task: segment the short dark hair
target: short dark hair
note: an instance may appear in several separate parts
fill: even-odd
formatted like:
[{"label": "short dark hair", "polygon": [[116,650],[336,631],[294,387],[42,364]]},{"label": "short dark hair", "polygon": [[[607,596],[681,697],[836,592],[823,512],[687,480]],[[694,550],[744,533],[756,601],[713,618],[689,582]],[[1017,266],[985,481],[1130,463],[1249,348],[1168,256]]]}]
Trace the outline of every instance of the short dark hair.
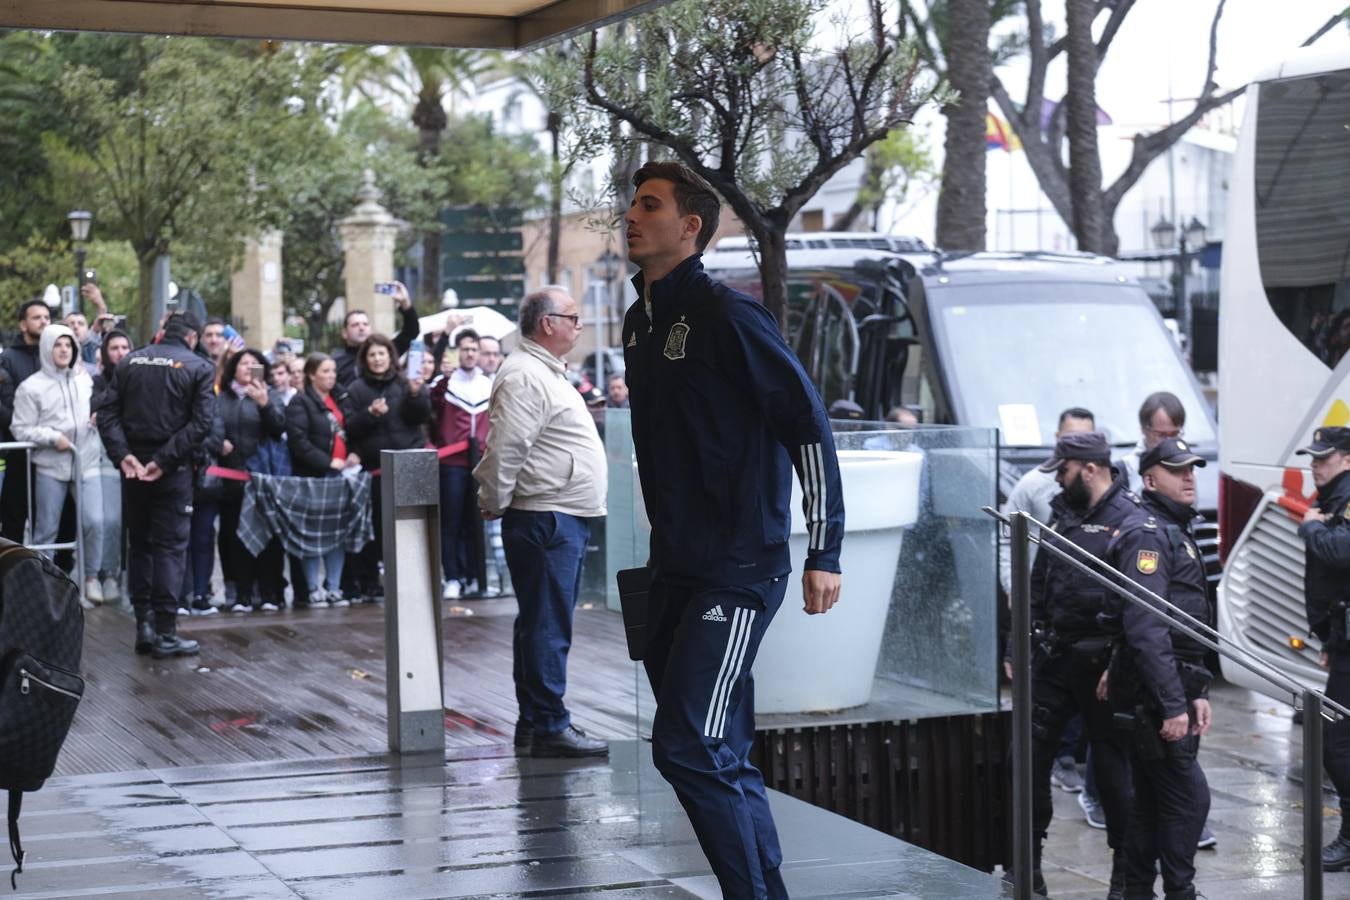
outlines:
[{"label": "short dark hair", "polygon": [[364,309],[353,309],[346,312],[343,321],[343,327],[346,328],[349,324],[350,318],[355,315],[361,315],[369,317],[369,315]]},{"label": "short dark hair", "polygon": [[50,315],[51,307],[40,297],[38,298],[31,298],[19,306],[17,321],[23,321],[26,317],[29,309],[39,305],[47,308]]},{"label": "short dark hair", "polygon": [[1171,421],[1179,428],[1185,425],[1186,412],[1183,405],[1177,396],[1167,391],[1159,391],[1151,394],[1144,400],[1139,410],[1139,421],[1141,430],[1147,430],[1151,425],[1152,420],[1157,411],[1162,410],[1166,413]]},{"label": "short dark hair", "polygon": [[700,218],[701,226],[696,239],[696,249],[701,252],[706,248],[718,227],[721,203],[711,185],[685,165],[672,161],[648,161],[633,175],[633,183],[635,188],[652,179],[660,179],[672,182],[678,212],[681,216],[694,215]]},{"label": "short dark hair", "polygon": [[215,325],[219,325],[223,328],[226,324],[225,320],[219,316],[212,315],[206,318],[203,324],[203,329]]},{"label": "short dark hair", "polygon": [[467,339],[473,340],[476,344],[480,340],[480,336],[474,329],[466,327],[458,331],[454,337],[454,346],[457,350],[463,341]]},{"label": "short dark hair", "polygon": [[1059,428],[1062,429],[1066,420],[1070,418],[1091,421],[1095,426],[1095,415],[1088,409],[1081,407],[1071,407],[1064,410],[1060,415],[1058,421]]}]

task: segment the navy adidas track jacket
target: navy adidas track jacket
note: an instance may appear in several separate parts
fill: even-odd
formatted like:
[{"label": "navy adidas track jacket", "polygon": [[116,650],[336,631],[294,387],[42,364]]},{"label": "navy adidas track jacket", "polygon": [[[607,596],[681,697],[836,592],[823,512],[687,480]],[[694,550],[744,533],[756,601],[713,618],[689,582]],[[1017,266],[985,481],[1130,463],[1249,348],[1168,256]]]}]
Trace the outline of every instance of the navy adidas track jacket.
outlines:
[{"label": "navy adidas track jacket", "polygon": [[794,467],[803,487],[809,546],[804,568],[838,572],[844,525],[842,490],[832,433],[822,401],[767,310],[759,302],[708,277],[697,254],[650,286],[651,318],[647,312],[642,274],[633,279],[639,298],[624,316],[623,337],[634,441],[644,502],[652,527],[651,558],[660,578],[695,586],[748,584],[791,572],[789,549],[791,482]]}]

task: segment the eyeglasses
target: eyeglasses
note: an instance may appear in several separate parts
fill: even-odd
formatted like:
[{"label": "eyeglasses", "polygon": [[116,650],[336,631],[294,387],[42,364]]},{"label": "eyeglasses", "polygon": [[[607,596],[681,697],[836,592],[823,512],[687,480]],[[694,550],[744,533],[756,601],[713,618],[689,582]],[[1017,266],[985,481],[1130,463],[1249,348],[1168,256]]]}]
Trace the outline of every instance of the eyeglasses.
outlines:
[{"label": "eyeglasses", "polygon": [[576,314],[547,313],[544,315],[548,316],[566,319],[570,320],[574,328],[581,328],[580,316]]}]

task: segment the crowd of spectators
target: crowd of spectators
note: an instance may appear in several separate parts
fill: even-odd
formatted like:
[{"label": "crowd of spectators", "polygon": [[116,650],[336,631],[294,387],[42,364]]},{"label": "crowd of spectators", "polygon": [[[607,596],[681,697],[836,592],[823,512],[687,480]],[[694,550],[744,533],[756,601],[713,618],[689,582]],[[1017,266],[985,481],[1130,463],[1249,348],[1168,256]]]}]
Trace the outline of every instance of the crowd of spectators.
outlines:
[{"label": "crowd of spectators", "polygon": [[[498,338],[478,334],[464,317],[450,316],[442,333],[419,334],[419,319],[404,286],[394,284],[400,324],[394,337],[374,332],[367,312],[353,309],[344,317],[340,345],[331,353],[297,354],[290,340],[279,340],[268,352],[254,347],[219,317],[204,320],[194,352],[215,367],[213,428],[194,454],[188,549],[178,614],[195,615],[338,607],[383,600],[380,452],[435,447],[440,455],[442,597],[449,602],[510,592],[499,521],[481,521],[472,471],[489,442],[488,399],[504,351]],[[97,425],[98,400],[133,343],[122,319],[112,316],[97,285],[90,283],[81,292],[94,317],[75,311],[53,325],[54,312],[41,300],[29,300],[18,309],[18,340],[0,354],[0,439],[33,443],[32,451],[9,451],[0,478],[0,535],[39,548],[72,543],[81,528],[85,606],[120,601],[124,595],[126,536],[122,521],[123,477],[103,446]],[[356,550],[341,547],[316,554],[291,552],[298,545],[282,532],[250,545],[245,513],[246,484],[260,476],[320,479],[361,477],[367,489],[373,538]],[[594,412],[628,405],[622,375],[610,375],[603,390],[578,373],[572,381]],[[72,572],[74,553],[54,552],[57,563]],[[75,481],[80,489],[76,524]]]}]

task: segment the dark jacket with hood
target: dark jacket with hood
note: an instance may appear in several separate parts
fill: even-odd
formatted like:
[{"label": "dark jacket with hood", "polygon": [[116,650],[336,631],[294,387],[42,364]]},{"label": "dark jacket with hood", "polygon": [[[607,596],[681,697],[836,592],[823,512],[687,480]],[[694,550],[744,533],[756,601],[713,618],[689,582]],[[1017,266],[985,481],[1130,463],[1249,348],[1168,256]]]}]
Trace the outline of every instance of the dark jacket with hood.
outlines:
[{"label": "dark jacket with hood", "polygon": [[40,370],[41,366],[39,343],[26,344],[21,336],[18,342],[0,354],[0,433],[0,439],[12,440],[11,426],[15,395],[19,384]]},{"label": "dark jacket with hood", "polygon": [[[292,399],[285,409],[287,441],[291,456],[294,475],[305,477],[326,477],[334,471],[331,467],[335,439],[341,432],[346,440],[345,429],[332,414],[318,393],[307,384]],[[338,383],[330,395],[349,423],[352,411],[349,393]]]},{"label": "dark jacket with hood", "polygon": [[224,438],[233,444],[231,453],[221,459],[221,465],[227,468],[244,470],[249,468],[248,463],[267,439],[280,440],[286,432],[287,426],[283,403],[275,390],[268,388],[268,404],[260,407],[250,396],[239,397],[232,386],[242,359],[253,360],[252,353],[262,360],[261,351],[249,350],[234,355],[227,363],[222,373],[221,388],[217,398],[217,410],[223,426]]},{"label": "dark jacket with hood", "polygon": [[115,466],[131,453],[143,464],[153,461],[168,475],[189,462],[210,432],[215,412],[214,368],[189,348],[185,340],[188,326],[177,317],[170,318],[162,342],[131,351],[115,369],[107,389],[96,398],[97,424],[107,452]]},{"label": "dark jacket with hood", "polygon": [[[349,387],[349,400],[351,408],[346,427],[349,447],[361,457],[363,468],[368,471],[379,467],[380,450],[403,450],[424,448],[427,444],[423,427],[430,417],[429,389],[425,386],[414,395],[407,383],[392,360],[389,370],[384,375],[375,375],[361,366],[359,378]],[[368,409],[376,398],[383,398],[389,410],[382,415],[374,415]]]}]

